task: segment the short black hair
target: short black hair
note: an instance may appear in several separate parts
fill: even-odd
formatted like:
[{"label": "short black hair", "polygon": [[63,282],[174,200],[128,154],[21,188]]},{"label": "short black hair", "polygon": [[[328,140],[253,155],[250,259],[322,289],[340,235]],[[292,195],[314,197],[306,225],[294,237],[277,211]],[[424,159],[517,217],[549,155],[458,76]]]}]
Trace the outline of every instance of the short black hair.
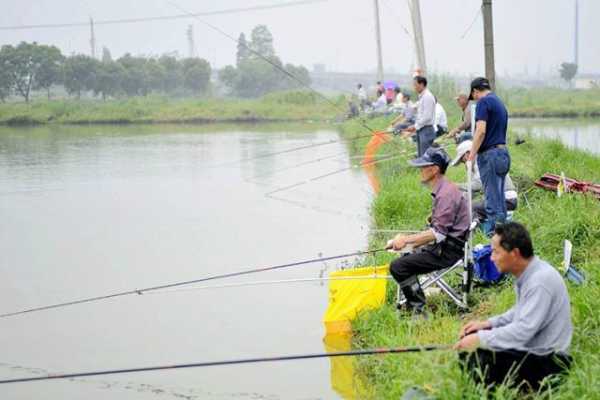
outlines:
[{"label": "short black hair", "polygon": [[419,84],[421,84],[425,86],[426,88],[427,84],[427,79],[425,77],[421,76],[415,76],[413,79]]},{"label": "short black hair", "polygon": [[394,89],[395,94],[396,93],[400,93],[401,92],[400,88],[396,86]]},{"label": "short black hair", "polygon": [[406,92],[402,92],[403,96],[403,98],[407,98],[405,99],[410,100],[411,96],[410,94]]},{"label": "short black hair", "polygon": [[500,245],[507,251],[511,251],[516,248],[520,251],[521,255],[525,258],[531,258],[534,254],[533,246],[530,235],[526,228],[522,224],[515,222],[509,222],[496,225],[494,233],[500,237]]}]

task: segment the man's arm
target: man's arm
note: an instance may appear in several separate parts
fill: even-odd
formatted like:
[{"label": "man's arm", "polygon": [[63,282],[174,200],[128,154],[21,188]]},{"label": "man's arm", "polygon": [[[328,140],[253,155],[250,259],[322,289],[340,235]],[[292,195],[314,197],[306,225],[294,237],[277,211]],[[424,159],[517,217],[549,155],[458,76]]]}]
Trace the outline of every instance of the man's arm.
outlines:
[{"label": "man's arm", "polygon": [[474,161],[478,152],[480,147],[484,140],[486,132],[486,121],[481,120],[476,122],[476,129],[471,150],[469,156],[467,160]]},{"label": "man's arm", "polygon": [[395,237],[392,241],[391,246],[388,248],[392,248],[395,250],[400,250],[409,245],[413,247],[417,247],[436,241],[436,237],[434,233],[431,229],[429,229],[415,234],[409,235],[404,235],[400,234]]},{"label": "man's arm", "polygon": [[[503,326],[486,331],[479,331],[478,334],[480,343],[482,347],[494,349],[509,349],[522,348],[537,334],[544,323],[546,322],[551,305],[551,294],[547,289],[541,286],[536,286],[528,291],[524,296],[523,305],[517,319],[513,313],[510,322]],[[496,323],[498,320],[489,322]]]}]

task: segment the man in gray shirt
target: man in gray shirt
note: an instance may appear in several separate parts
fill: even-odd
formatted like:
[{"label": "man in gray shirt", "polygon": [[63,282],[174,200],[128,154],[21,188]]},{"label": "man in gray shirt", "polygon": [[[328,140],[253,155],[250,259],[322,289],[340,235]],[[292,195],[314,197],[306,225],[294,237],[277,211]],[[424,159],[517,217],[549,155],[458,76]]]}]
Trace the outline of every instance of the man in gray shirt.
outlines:
[{"label": "man in gray shirt", "polygon": [[461,353],[462,366],[468,370],[476,381],[482,380],[487,385],[503,384],[508,376],[514,385],[526,384],[535,391],[539,388],[544,378],[564,372],[570,366],[571,358],[568,354],[573,332],[571,317],[569,296],[563,279],[557,270],[547,263],[534,255],[532,243],[529,234],[523,225],[514,222],[496,226],[492,242],[492,259],[500,272],[513,274],[516,279],[516,304],[505,313],[491,318],[485,321],[472,321],[463,326],[460,333],[461,338],[454,347],[459,350],[477,350],[472,354]]},{"label": "man in gray shirt", "polygon": [[418,157],[421,157],[431,145],[436,137],[436,133],[434,128],[435,116],[436,100],[432,93],[427,88],[427,79],[421,76],[417,76],[413,79],[415,91],[419,94],[418,106],[416,118],[414,126],[408,127],[405,131],[411,136],[416,133]]}]

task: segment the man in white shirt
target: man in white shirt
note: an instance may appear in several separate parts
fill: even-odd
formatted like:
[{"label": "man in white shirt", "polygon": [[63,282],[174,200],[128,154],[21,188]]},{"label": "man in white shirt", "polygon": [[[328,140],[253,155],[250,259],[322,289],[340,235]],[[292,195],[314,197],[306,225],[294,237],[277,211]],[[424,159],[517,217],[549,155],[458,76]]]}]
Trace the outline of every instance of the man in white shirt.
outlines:
[{"label": "man in white shirt", "polygon": [[360,82],[357,86],[357,96],[358,98],[361,111],[365,111],[364,110],[367,104],[367,95],[366,91]]},{"label": "man in white shirt", "polygon": [[436,101],[434,96],[427,88],[427,79],[422,76],[415,76],[413,82],[415,91],[419,94],[419,98],[415,125],[405,129],[409,136],[416,134],[417,144],[417,153],[420,158],[431,145],[436,137],[436,133],[434,129]]},{"label": "man in white shirt", "polygon": [[436,137],[439,137],[443,135],[448,131],[448,127],[447,116],[445,110],[441,104],[436,99],[435,112],[435,121],[434,128],[436,132]]}]

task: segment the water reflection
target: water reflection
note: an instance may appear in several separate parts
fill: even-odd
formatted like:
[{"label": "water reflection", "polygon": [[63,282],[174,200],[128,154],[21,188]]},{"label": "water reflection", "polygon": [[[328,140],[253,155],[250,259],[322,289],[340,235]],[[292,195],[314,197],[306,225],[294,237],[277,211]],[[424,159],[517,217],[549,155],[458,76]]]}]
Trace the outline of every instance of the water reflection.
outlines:
[{"label": "water reflection", "polygon": [[596,154],[600,154],[600,120],[594,119],[579,119],[575,120],[553,119],[513,119],[509,122],[514,131],[520,134],[526,134],[538,137],[559,140],[568,147],[587,151]]},{"label": "water reflection", "polygon": [[[348,357],[330,357],[330,376],[332,389],[342,398],[346,400],[350,400],[370,398],[372,393],[368,388],[366,379],[361,376],[357,371],[357,357],[348,356]],[[351,341],[352,343],[352,336],[348,334],[331,334],[324,337],[323,341],[326,352],[344,352],[352,350]]]}]

